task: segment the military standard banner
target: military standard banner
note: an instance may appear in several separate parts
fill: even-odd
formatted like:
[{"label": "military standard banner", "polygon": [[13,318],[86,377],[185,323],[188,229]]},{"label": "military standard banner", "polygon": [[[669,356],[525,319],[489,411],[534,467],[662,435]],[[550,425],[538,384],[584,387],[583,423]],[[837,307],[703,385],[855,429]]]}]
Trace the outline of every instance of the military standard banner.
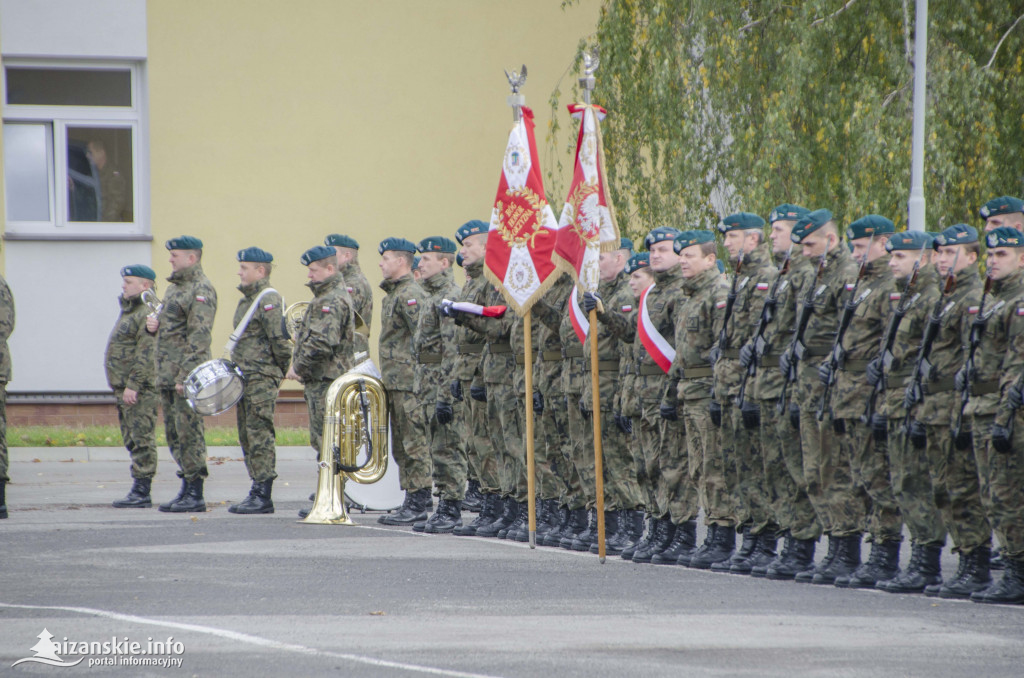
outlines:
[{"label": "military standard banner", "polygon": [[537,157],[532,110],[524,106],[510,133],[504,157],[502,171],[491,217],[484,266],[485,275],[496,285],[510,305],[520,315],[524,315],[555,279],[549,277],[556,270],[552,257],[557,224],[552,210],[545,198],[541,172]]}]

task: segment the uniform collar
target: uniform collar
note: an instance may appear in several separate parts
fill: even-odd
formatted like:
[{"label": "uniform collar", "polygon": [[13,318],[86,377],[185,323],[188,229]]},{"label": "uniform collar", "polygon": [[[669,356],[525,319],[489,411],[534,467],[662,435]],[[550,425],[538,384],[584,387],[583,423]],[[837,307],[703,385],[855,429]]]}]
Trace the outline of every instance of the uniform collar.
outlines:
[{"label": "uniform collar", "polygon": [[425,280],[420,279],[421,285],[429,292],[436,292],[448,286],[453,279],[453,271],[449,268]]},{"label": "uniform collar", "polygon": [[344,279],[342,275],[338,272],[322,281],[318,283],[316,282],[310,281],[305,285],[312,290],[315,296],[320,296],[342,283]]},{"label": "uniform collar", "polygon": [[166,279],[172,283],[177,283],[193,281],[203,274],[201,263],[197,261],[197,263],[187,268],[174,272]]},{"label": "uniform collar", "polygon": [[663,286],[678,281],[682,279],[681,269],[678,263],[676,264],[665,271],[652,271],[655,283]]},{"label": "uniform collar", "polygon": [[395,280],[390,280],[386,279],[381,282],[380,286],[385,292],[389,293],[406,283],[413,281],[413,277],[411,273],[408,273]]},{"label": "uniform collar", "polygon": [[268,277],[265,277],[247,285],[240,284],[236,288],[246,297],[250,298],[269,286],[270,282]]}]

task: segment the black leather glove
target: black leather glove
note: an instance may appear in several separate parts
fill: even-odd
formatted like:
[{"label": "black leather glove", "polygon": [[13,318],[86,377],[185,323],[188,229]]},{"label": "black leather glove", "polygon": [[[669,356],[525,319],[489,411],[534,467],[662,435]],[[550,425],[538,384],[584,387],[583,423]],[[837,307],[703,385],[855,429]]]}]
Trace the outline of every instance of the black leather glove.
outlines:
[{"label": "black leather glove", "polygon": [[846,433],[846,423],[844,419],[838,418],[834,418],[832,423],[834,432],[838,435],[842,435]]},{"label": "black leather glove", "polygon": [[461,381],[457,380],[453,380],[450,385],[450,391],[454,399],[459,402],[463,402],[463,393]]},{"label": "black leather glove", "polygon": [[743,345],[739,352],[739,361],[741,366],[746,369],[750,367],[754,362],[756,356],[753,344],[748,343]]},{"label": "black leather glove", "polygon": [[832,382],[833,372],[830,361],[826,360],[818,367],[818,374],[819,380],[822,384],[827,386]]},{"label": "black leather glove", "polygon": [[674,401],[662,400],[659,410],[660,416],[667,421],[678,421],[678,411],[677,402]]},{"label": "black leather glove", "polygon": [[881,380],[883,376],[883,368],[882,361],[876,357],[869,362],[866,367],[866,376],[868,384],[875,387]]},{"label": "black leather glove", "polygon": [[908,410],[918,403],[923,402],[923,395],[921,387],[917,382],[913,382],[906,387],[904,398],[904,408]]},{"label": "black leather glove", "polygon": [[991,440],[993,449],[998,452],[1004,454],[1010,453],[1012,449],[1011,434],[1008,428],[994,423],[991,428]]},{"label": "black leather glove", "polygon": [[1014,409],[1020,409],[1024,403],[1024,394],[1016,383],[1007,390],[1007,403]]},{"label": "black leather glove", "polygon": [[911,420],[907,434],[911,443],[915,449],[924,449],[927,443],[927,437],[926,430],[923,424],[915,420]]},{"label": "black leather glove", "polygon": [[794,403],[789,405],[788,412],[790,424],[795,430],[799,431],[800,427],[800,407]]},{"label": "black leather glove", "polygon": [[761,422],[760,407],[755,403],[744,399],[741,409],[741,417],[745,428],[749,430],[754,430],[759,428]]},{"label": "black leather glove", "polygon": [[439,313],[443,316],[448,318],[452,318],[457,314],[452,307],[451,303],[446,304],[444,303],[439,303],[437,306]]},{"label": "black leather glove", "polygon": [[707,362],[712,365],[716,364],[721,356],[721,350],[716,346],[714,346],[709,350],[707,358]]},{"label": "black leather glove", "polygon": [[[973,377],[973,375],[969,375],[966,366],[963,366],[954,374],[954,384],[956,392],[961,392],[965,391],[969,382]],[[970,371],[974,373],[974,370]]]},{"label": "black leather glove", "polygon": [[443,402],[437,402],[435,408],[435,416],[439,424],[443,425],[447,425],[451,423],[453,419],[453,409],[450,403]]},{"label": "black leather glove", "polygon": [[584,418],[589,418],[591,414],[591,400],[585,396],[581,396],[578,402],[578,407],[581,414]]},{"label": "black leather glove", "polygon": [[872,415],[870,424],[873,437],[876,441],[881,442],[888,440],[888,421],[883,415],[876,413]]},{"label": "black leather glove", "polygon": [[596,309],[601,298],[597,293],[585,292],[582,298],[582,307],[585,312],[589,314],[592,311]]},{"label": "black leather glove", "polygon": [[962,451],[970,448],[973,444],[973,433],[970,429],[962,428],[957,432],[954,438],[954,445],[956,449]]},{"label": "black leather glove", "polygon": [[474,400],[481,402],[486,402],[487,399],[486,394],[486,387],[482,386],[471,386],[470,391],[470,397]]},{"label": "black leather glove", "polygon": [[790,356],[790,352],[787,350],[779,356],[779,369],[784,378],[788,379],[792,366]]},{"label": "black leather glove", "polygon": [[615,414],[615,420],[618,427],[624,434],[631,435],[633,432],[632,421],[630,417],[625,416],[621,414]]},{"label": "black leather glove", "polygon": [[709,413],[712,424],[716,427],[721,427],[722,423],[722,408],[721,403],[713,399],[709,404]]},{"label": "black leather glove", "polygon": [[536,414],[542,414],[544,410],[544,401],[543,394],[537,391],[534,391],[533,396],[533,409]]}]

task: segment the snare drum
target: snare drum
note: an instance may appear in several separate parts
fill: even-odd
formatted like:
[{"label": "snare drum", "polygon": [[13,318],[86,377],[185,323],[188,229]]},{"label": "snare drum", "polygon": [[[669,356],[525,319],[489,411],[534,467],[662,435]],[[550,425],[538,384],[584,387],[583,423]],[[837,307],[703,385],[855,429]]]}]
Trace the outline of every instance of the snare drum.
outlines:
[{"label": "snare drum", "polygon": [[207,416],[218,414],[225,411],[235,405],[243,395],[245,380],[240,368],[233,362],[222,359],[214,359],[202,363],[190,372],[183,383],[185,396],[193,410],[202,415]]}]

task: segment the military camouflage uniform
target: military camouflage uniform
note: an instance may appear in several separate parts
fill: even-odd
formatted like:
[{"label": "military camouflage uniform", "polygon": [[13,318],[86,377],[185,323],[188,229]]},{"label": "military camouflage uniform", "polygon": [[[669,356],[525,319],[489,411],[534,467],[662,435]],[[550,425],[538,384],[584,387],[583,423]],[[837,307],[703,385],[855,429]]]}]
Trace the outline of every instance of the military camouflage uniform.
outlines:
[{"label": "military camouflage uniform", "polygon": [[388,389],[393,455],[399,468],[401,488],[410,493],[433,487],[429,444],[427,438],[427,422],[423,417],[416,395],[416,382],[417,362],[414,337],[421,312],[421,304],[426,302],[427,294],[409,273],[396,280],[384,280],[380,287],[387,293],[382,305],[382,322],[379,340],[379,352],[384,385]]},{"label": "military camouflage uniform", "polygon": [[[157,470],[157,455],[155,432],[159,396],[154,388],[155,376],[154,350],[156,342],[155,335],[149,333],[145,327],[149,308],[138,295],[131,298],[119,297],[120,313],[108,340],[105,357],[105,366],[107,382],[114,392],[122,438],[131,459],[131,477],[137,479],[152,479]],[[123,402],[124,389],[130,389],[137,392],[137,401],[132,406]]]},{"label": "military camouflage uniform", "polygon": [[[812,284],[815,271],[808,259],[797,252],[791,256],[789,270],[780,286],[773,319],[768,323],[764,336],[767,347],[753,379],[753,394],[760,408],[760,432],[765,478],[765,487],[774,520],[796,540],[817,540],[823,530],[807,493],[807,480],[804,474],[800,433],[792,426],[788,412],[776,412],[776,405],[783,388],[783,378],[777,368],[780,356],[790,344],[796,323],[800,298],[798,291]],[[778,262],[781,267],[784,255],[778,255]]]},{"label": "military camouflage uniform", "polygon": [[[525,364],[528,359],[531,366],[537,355],[533,338],[536,334],[539,324],[531,315],[531,346],[534,350],[528,358],[525,353],[524,317],[514,314],[510,335],[510,342],[515,358],[515,369],[513,375],[513,387],[516,398],[516,409],[519,415],[523,439],[522,456],[508,460],[513,466],[512,473],[515,490],[513,497],[519,502],[525,505],[529,497],[526,440]],[[534,454],[536,454],[537,430],[536,421],[534,421]],[[532,413],[532,398],[531,394],[530,407]]]},{"label": "military camouflage uniform", "polygon": [[[483,385],[482,366],[485,343],[483,336],[467,327],[456,324],[454,338],[456,352],[450,356],[446,354],[443,372],[460,382],[462,401],[454,404],[456,412],[461,411],[461,417],[457,415],[453,424],[463,426],[458,435],[467,443],[465,447],[468,464],[468,476],[477,478],[482,493],[496,493],[501,491],[496,459],[491,443],[486,403],[471,399],[470,391],[475,382]],[[490,285],[482,274],[483,260],[465,266],[467,280],[457,300],[484,305]]]},{"label": "military camouflage uniform", "polygon": [[[920,295],[901,321],[893,347],[893,362],[885,377],[887,387],[883,404],[881,396],[877,407],[888,417],[889,440],[888,445],[892,489],[900,511],[915,544],[944,544],[946,532],[941,515],[935,501],[935,495],[929,470],[931,466],[925,449],[918,449],[905,440],[902,429],[905,413],[904,402],[905,383],[911,376],[932,308],[940,296],[938,276],[933,265],[921,266],[915,285],[906,293],[910,296]],[[895,281],[898,292],[902,297],[907,277]]]},{"label": "military camouflage uniform", "polygon": [[302,381],[309,417],[310,444],[319,458],[321,451],[326,393],[331,383],[354,367],[353,318],[351,300],[344,285],[344,278],[338,273],[318,283],[312,281],[306,284],[312,291],[314,296],[307,308],[296,337],[292,357],[292,368]]},{"label": "military camouflage uniform", "polygon": [[682,407],[689,480],[698,490],[699,502],[705,509],[705,521],[707,525],[734,526],[732,511],[733,503],[729,497],[718,429],[712,425],[709,410],[713,377],[713,367],[707,360],[708,353],[717,341],[722,324],[724,304],[728,290],[715,266],[690,279],[683,279],[683,289],[687,295],[675,313],[676,357],[668,377],[670,390],[673,383],[677,384],[675,394]]},{"label": "military camouflage uniform", "polygon": [[759,436],[744,426],[739,408],[733,401],[738,394],[740,381],[745,370],[738,361],[739,349],[752,337],[757,325],[767,290],[766,285],[758,285],[773,278],[775,273],[768,244],[762,243],[745,256],[737,284],[737,295],[726,330],[726,345],[719,347],[721,354],[714,366],[714,395],[722,410],[721,447],[726,469],[725,492],[735,500],[735,521],[738,526],[748,526],[749,533],[756,535],[768,530],[774,532],[777,527],[771,513],[766,491]]},{"label": "military camouflage uniform", "polygon": [[444,369],[443,362],[455,354],[455,323],[440,315],[439,306],[443,299],[458,299],[462,291],[455,282],[453,271],[449,268],[420,283],[427,295],[424,300],[414,341],[417,353],[418,367],[416,376],[418,383],[416,390],[420,403],[423,421],[427,422],[434,484],[439,498],[460,501],[464,499],[467,476],[465,437],[461,436],[456,426],[453,406],[453,421],[447,425],[439,424],[435,415],[437,403],[453,403],[449,386],[451,371]]},{"label": "military camouflage uniform", "polygon": [[867,264],[864,277],[856,291],[859,297],[870,289],[870,294],[858,305],[842,342],[844,357],[837,372],[830,405],[833,418],[844,422],[846,432],[836,436],[839,446],[849,460],[855,484],[870,496],[870,502],[866,502],[858,490],[837,505],[846,508],[834,514],[839,530],[850,530],[838,536],[861,533],[866,510],[868,518],[868,529],[876,544],[901,540],[903,523],[891,486],[887,443],[875,440],[869,425],[860,421],[872,388],[867,382],[865,372],[867,363],[877,356],[887,318],[895,305],[895,283],[888,267],[889,256],[883,256]]},{"label": "military camouflage uniform", "polygon": [[[252,481],[261,482],[277,478],[274,415],[278,392],[291,358],[291,351],[283,326],[283,299],[274,291],[263,296],[232,353],[232,359],[239,367],[245,377],[245,386],[242,397],[236,407],[237,428],[247,470]],[[268,277],[238,288],[242,295],[234,315],[233,326],[237,327],[253,302],[270,284]]]},{"label": "military camouflage uniform", "polygon": [[126,219],[124,213],[126,205],[127,188],[125,178],[108,162],[103,168],[98,170],[101,199],[101,213],[99,221],[112,222],[131,221],[130,217]]},{"label": "military camouflage uniform", "polygon": [[[371,327],[373,304],[372,289],[367,279],[356,260],[352,260],[339,269],[345,281],[346,289],[352,299],[352,308],[363,320],[366,326],[367,338]],[[355,351],[368,351],[367,339],[358,333],[355,337]]]},{"label": "military camouflage uniform", "polygon": [[[978,466],[982,502],[1007,560],[1024,562],[1024,499],[1021,492],[1024,487],[1024,412],[1011,410],[1003,394],[1016,383],[1024,369],[1024,271],[1018,271],[1003,279],[993,282],[985,310],[994,309],[999,302],[1006,302],[988,318],[983,337],[975,355],[977,374],[972,385],[972,395],[964,413],[972,417],[974,449]],[[993,424],[1012,428],[1012,450],[1002,454],[992,446],[991,431]]]},{"label": "military camouflage uniform", "polygon": [[15,308],[12,294],[4,278],[0,275],[0,482],[5,482],[9,480],[8,472],[9,464],[6,440],[6,387],[11,378],[11,359],[7,342],[14,328],[15,322]]},{"label": "military camouflage uniform", "polygon": [[951,432],[961,395],[955,391],[953,375],[963,364],[965,357],[963,340],[968,335],[974,315],[969,312],[972,307],[976,311],[982,295],[982,283],[976,266],[968,266],[955,275],[955,287],[942,306],[953,304],[944,312],[929,358],[932,367],[929,380],[922,380],[923,400],[914,410],[913,419],[924,425],[926,433],[926,453],[934,494],[934,501],[954,544],[954,550],[963,555],[969,554],[979,547],[990,547],[992,530],[980,495],[979,474],[973,447],[962,450],[956,449]]},{"label": "military camouflage uniform", "polygon": [[204,274],[200,262],[190,267],[173,273],[168,279],[170,285],[164,299],[157,334],[156,385],[160,390],[164,417],[166,438],[172,455],[179,467],[178,475],[189,482],[208,476],[203,417],[192,409],[183,395],[178,395],[175,389],[195,367],[210,359],[211,334],[217,303],[216,291]]}]

